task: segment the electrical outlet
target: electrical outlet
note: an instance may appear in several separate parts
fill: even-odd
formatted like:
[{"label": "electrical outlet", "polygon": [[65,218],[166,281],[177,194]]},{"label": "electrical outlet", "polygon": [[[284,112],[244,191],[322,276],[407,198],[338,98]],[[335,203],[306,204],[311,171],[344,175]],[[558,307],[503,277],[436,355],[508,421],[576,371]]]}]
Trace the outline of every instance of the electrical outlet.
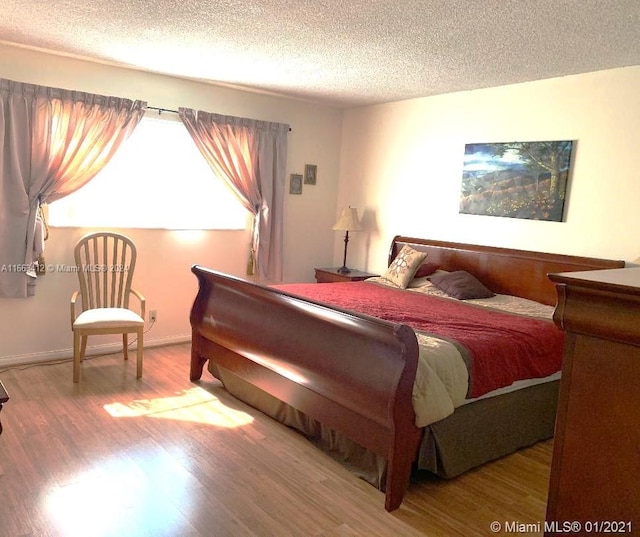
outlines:
[{"label": "electrical outlet", "polygon": [[152,322],[156,322],[157,320],[157,310],[151,310],[149,313],[149,321]]}]

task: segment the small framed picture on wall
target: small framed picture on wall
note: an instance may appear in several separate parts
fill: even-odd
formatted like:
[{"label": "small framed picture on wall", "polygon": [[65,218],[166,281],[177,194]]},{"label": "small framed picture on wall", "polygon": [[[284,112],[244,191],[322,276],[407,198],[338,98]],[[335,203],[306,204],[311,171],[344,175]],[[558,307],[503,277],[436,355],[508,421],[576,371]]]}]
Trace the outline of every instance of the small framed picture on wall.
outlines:
[{"label": "small framed picture on wall", "polygon": [[299,174],[290,174],[290,185],[289,194],[302,194],[303,175]]},{"label": "small framed picture on wall", "polygon": [[305,164],[304,184],[315,185],[317,177],[317,165],[307,164],[306,166]]}]

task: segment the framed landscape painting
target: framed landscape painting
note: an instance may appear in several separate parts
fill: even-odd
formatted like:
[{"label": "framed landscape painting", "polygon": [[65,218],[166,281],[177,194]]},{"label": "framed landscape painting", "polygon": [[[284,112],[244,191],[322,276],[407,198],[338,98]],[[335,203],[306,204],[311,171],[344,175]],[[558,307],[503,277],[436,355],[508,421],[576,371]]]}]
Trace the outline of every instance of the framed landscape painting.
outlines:
[{"label": "framed landscape painting", "polygon": [[465,214],[483,215],[554,221],[563,221],[565,202],[572,155],[573,141],[545,141],[539,142],[483,143],[465,144],[465,150],[459,212]]}]

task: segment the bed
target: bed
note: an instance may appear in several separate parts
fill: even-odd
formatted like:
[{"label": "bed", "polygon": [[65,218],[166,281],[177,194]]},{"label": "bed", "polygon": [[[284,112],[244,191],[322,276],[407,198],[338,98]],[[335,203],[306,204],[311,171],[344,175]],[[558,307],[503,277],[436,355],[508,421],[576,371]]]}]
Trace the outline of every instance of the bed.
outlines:
[{"label": "bed", "polygon": [[[405,323],[391,321],[303,295],[305,289],[299,285],[267,287],[196,265],[191,268],[198,279],[199,289],[191,311],[192,341],[190,377],[193,382],[201,378],[205,366],[233,395],[314,439],[323,448],[338,454],[354,471],[385,492],[385,507],[389,512],[400,506],[413,468],[426,469],[446,479],[553,435],[557,394],[557,373],[520,389],[488,394],[495,396],[470,397],[447,416],[425,426],[418,426],[414,402],[414,386],[424,348],[417,341],[425,334]],[[464,271],[473,275],[495,294],[518,297],[548,306],[555,306],[556,293],[547,273],[623,267],[625,262],[438,241],[398,236],[392,241],[387,264],[397,263],[405,248],[425,255],[427,261],[441,273]],[[478,317],[478,307],[469,305],[473,317]],[[316,287],[354,284],[307,284]],[[366,282],[361,285],[384,287],[378,282]]]}]

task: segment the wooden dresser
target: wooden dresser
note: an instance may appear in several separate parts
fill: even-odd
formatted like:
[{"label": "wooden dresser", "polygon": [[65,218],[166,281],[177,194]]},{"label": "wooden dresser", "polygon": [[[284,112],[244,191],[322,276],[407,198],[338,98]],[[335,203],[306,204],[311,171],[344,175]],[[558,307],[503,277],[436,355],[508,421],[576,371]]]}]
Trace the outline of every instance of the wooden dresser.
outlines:
[{"label": "wooden dresser", "polygon": [[[0,382],[0,413],[1,413],[4,403],[6,403],[9,399],[8,393],[6,391],[1,381]],[[2,424],[0,420],[0,434],[2,434]]]},{"label": "wooden dresser", "polygon": [[[549,528],[549,522],[560,524],[578,520],[584,533],[640,533],[640,267],[556,274],[548,276],[556,284],[558,303],[554,316],[555,323],[567,333],[558,408],[546,519],[548,535],[554,534]],[[598,532],[594,522],[606,524]]]}]

